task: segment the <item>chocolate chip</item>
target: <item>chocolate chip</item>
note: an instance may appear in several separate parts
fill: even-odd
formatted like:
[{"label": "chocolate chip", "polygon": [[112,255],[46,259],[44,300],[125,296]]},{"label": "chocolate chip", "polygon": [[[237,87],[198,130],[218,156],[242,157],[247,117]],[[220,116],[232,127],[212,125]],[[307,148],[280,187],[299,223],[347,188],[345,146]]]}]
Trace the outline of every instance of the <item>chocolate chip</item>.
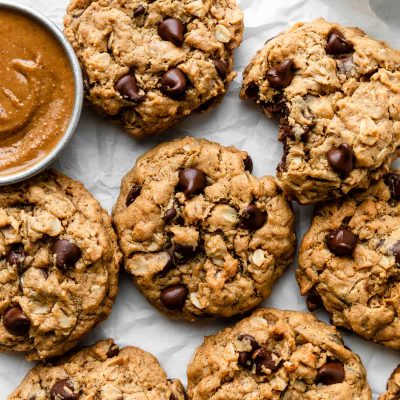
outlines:
[{"label": "chocolate chip", "polygon": [[13,245],[7,256],[7,259],[10,265],[14,265],[18,267],[16,268],[21,268],[24,262],[25,258],[24,246],[20,243]]},{"label": "chocolate chip", "polygon": [[257,100],[258,98],[259,93],[259,89],[258,85],[254,82],[250,82],[245,91],[245,93],[246,97],[253,100]]},{"label": "chocolate chip", "polygon": [[187,196],[196,195],[202,192],[207,184],[206,174],[198,169],[194,168],[187,168],[179,172],[179,189],[183,191]]},{"label": "chocolate chip", "polygon": [[168,259],[164,266],[163,270],[161,271],[165,274],[169,272],[170,271],[175,268],[175,265],[173,257],[169,254],[168,255]]},{"label": "chocolate chip", "polygon": [[158,29],[158,33],[163,40],[169,41],[173,43],[178,46],[182,46],[184,39],[185,27],[183,23],[179,20],[174,18],[167,18],[162,22],[160,23]]},{"label": "chocolate chip", "polygon": [[81,251],[77,245],[65,239],[60,239],[55,241],[52,247],[52,254],[55,254],[56,258],[56,264],[57,268],[62,269],[66,269],[75,265],[76,262],[80,259],[81,255]]},{"label": "chocolate chip", "polygon": [[238,364],[244,368],[249,369],[251,370],[253,365],[252,358],[252,354],[249,352],[239,352],[238,359]]},{"label": "chocolate chip", "polygon": [[15,305],[8,308],[5,312],[3,318],[3,324],[7,331],[16,336],[25,336],[29,331],[30,325],[31,323],[29,319],[26,315],[22,310],[22,309],[19,305]]},{"label": "chocolate chip", "polygon": [[259,374],[266,373],[266,369],[271,371],[272,372],[276,371],[279,367],[279,363],[277,363],[274,359],[274,353],[264,348],[260,348],[253,353],[253,359],[254,363],[256,366],[256,370],[257,374]]},{"label": "chocolate chip", "polygon": [[340,173],[347,175],[354,169],[354,154],[351,146],[347,144],[341,144],[338,148],[334,148],[330,150],[327,154],[327,158],[330,165],[335,172]]},{"label": "chocolate chip", "polygon": [[391,192],[392,198],[396,200],[400,200],[400,175],[395,173],[390,173],[385,176],[385,181],[389,188]]},{"label": "chocolate chip", "polygon": [[353,49],[353,44],[346,39],[340,31],[336,29],[333,29],[329,32],[328,36],[326,50],[327,53],[333,55],[338,55],[351,52]]},{"label": "chocolate chip", "polygon": [[130,191],[127,197],[126,201],[126,205],[127,207],[132,204],[141,193],[141,191],[142,187],[139,185],[134,185]]},{"label": "chocolate chip", "polygon": [[266,213],[261,211],[255,204],[249,204],[244,211],[240,222],[239,227],[250,231],[254,231],[259,229],[263,226],[266,221],[267,217]]},{"label": "chocolate chip", "polygon": [[272,87],[278,89],[282,89],[290,85],[293,79],[294,75],[294,65],[293,60],[289,59],[283,60],[283,62],[268,70],[266,78]]},{"label": "chocolate chip", "polygon": [[181,244],[175,244],[174,247],[174,258],[175,262],[179,264],[184,263],[190,258],[192,257],[196,254],[198,249],[197,246],[195,247],[189,245]]},{"label": "chocolate chip", "polygon": [[143,5],[139,5],[134,11],[133,15],[135,16],[133,17],[137,17],[143,15],[145,13],[145,9]]},{"label": "chocolate chip", "polygon": [[345,373],[343,364],[338,361],[331,361],[333,362],[328,362],[319,368],[317,373],[316,382],[326,385],[330,385],[340,383],[342,383],[345,377]]},{"label": "chocolate chip", "polygon": [[400,264],[400,241],[399,241],[392,246],[390,250],[391,250],[395,258],[396,263],[399,264]]},{"label": "chocolate chip", "polygon": [[164,215],[164,220],[166,224],[167,224],[173,220],[177,215],[177,213],[176,209],[172,208],[166,211]]},{"label": "chocolate chip", "polygon": [[173,68],[166,72],[163,76],[161,80],[161,91],[166,95],[172,98],[178,98],[184,95],[186,91],[187,87],[187,79],[185,74],[181,70],[177,68]]},{"label": "chocolate chip", "polygon": [[326,238],[326,242],[327,246],[331,252],[338,256],[351,256],[355,249],[357,242],[357,236],[348,229],[344,228],[339,229],[329,233]]},{"label": "chocolate chip", "polygon": [[253,163],[252,158],[248,155],[246,159],[244,161],[245,170],[249,171],[251,174],[253,170]]},{"label": "chocolate chip", "polygon": [[238,338],[239,341],[248,341],[250,344],[253,352],[259,348],[260,347],[258,343],[254,337],[250,335],[246,334],[242,334],[244,335],[240,335]]},{"label": "chocolate chip", "polygon": [[168,309],[173,311],[180,310],[184,307],[186,299],[188,295],[188,290],[186,286],[182,284],[178,284],[176,285],[170,286],[164,289],[161,293],[160,299],[164,306]]},{"label": "chocolate chip", "polygon": [[320,296],[317,292],[313,291],[314,292],[311,292],[307,295],[306,304],[310,312],[312,312],[322,307],[324,305]]},{"label": "chocolate chip", "polygon": [[224,61],[215,59],[216,60],[213,60],[215,67],[219,76],[222,80],[225,80],[228,74],[228,64],[225,62]]},{"label": "chocolate chip", "polygon": [[115,86],[115,90],[119,92],[123,98],[127,99],[136,103],[142,102],[145,98],[139,94],[139,90],[137,84],[136,79],[134,75],[127,75],[118,80]]},{"label": "chocolate chip", "polygon": [[171,394],[169,400],[178,400],[174,394]]},{"label": "chocolate chip", "polygon": [[78,395],[75,391],[73,383],[68,379],[64,379],[57,381],[53,386],[50,391],[50,399],[53,400],[76,400],[78,399]]},{"label": "chocolate chip", "polygon": [[117,344],[113,344],[109,349],[107,352],[107,356],[108,358],[112,358],[118,356],[120,351],[119,346]]}]

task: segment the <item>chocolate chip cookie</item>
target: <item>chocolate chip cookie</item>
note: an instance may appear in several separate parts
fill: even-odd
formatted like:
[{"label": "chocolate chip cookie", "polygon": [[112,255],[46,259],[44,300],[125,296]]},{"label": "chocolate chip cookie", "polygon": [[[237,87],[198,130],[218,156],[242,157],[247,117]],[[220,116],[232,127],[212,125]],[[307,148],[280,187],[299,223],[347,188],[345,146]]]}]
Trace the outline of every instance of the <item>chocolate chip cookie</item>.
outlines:
[{"label": "chocolate chip cookie", "polygon": [[133,136],[139,137],[163,131],[185,116],[195,111],[204,111],[220,101],[236,74],[232,71],[233,51],[241,42],[243,31],[243,16],[235,0],[96,0],[88,1],[71,0],[65,20],[65,34],[72,44],[80,60],[84,73],[87,100],[98,110],[116,122],[122,123],[126,131]]},{"label": "chocolate chip cookie", "polygon": [[273,178],[267,176],[258,179],[252,175],[252,161],[248,154],[233,147],[226,148],[216,143],[188,137],[161,145],[139,158],[134,168],[122,181],[121,192],[114,210],[114,221],[125,260],[126,269],[132,276],[139,289],[152,304],[166,313],[191,320],[202,317],[222,316],[227,317],[244,312],[254,307],[270,294],[273,284],[292,260],[296,241],[294,230],[294,216],[290,204],[284,197]]},{"label": "chocolate chip cookie", "polygon": [[308,304],[312,310],[323,304],[332,315],[332,320],[335,325],[352,330],[367,339],[396,349],[400,349],[400,209],[400,171],[393,170],[364,192],[359,191],[339,200],[333,200],[317,207],[310,229],[304,237],[299,254],[299,268],[297,272],[297,279],[303,295],[309,295]]},{"label": "chocolate chip cookie", "polygon": [[319,321],[310,314],[291,311],[282,311],[274,309],[259,309],[254,314],[235,325],[205,339],[203,345],[198,348],[188,368],[188,396],[190,400],[240,400],[244,399],[255,400],[317,400],[371,400],[371,392],[366,379],[366,373],[359,357],[344,345],[341,337],[335,328]]},{"label": "chocolate chip cookie", "polygon": [[35,178],[20,184],[1,188],[0,197],[0,351],[25,352],[28,360],[43,359],[62,354],[71,348],[98,323],[108,316],[116,295],[120,254],[110,218],[88,191],[79,183],[56,172],[46,172]]},{"label": "chocolate chip cookie", "polygon": [[277,169],[277,177],[286,195],[304,204],[340,197],[355,188],[367,188],[371,182],[378,179],[387,172],[391,163],[399,155],[400,137],[400,52],[392,49],[384,43],[371,39],[358,28],[348,28],[321,19],[307,24],[298,23],[286,32],[267,42],[245,70],[241,98],[253,100],[262,107],[267,115],[280,119],[279,140],[283,143],[284,156]]},{"label": "chocolate chip cookie", "polygon": [[400,398],[400,366],[399,365],[393,372],[390,378],[389,379],[387,386],[387,391],[378,398],[378,400],[399,400]]},{"label": "chocolate chip cookie", "polygon": [[54,400],[64,400],[93,399],[116,400],[122,399],[129,400],[185,400],[183,385],[177,380],[168,380],[164,371],[155,357],[139,348],[127,347],[121,349],[109,338],[74,354],[51,363],[41,364],[31,370],[24,379],[18,388],[9,396],[8,400],[43,400],[47,399]]}]

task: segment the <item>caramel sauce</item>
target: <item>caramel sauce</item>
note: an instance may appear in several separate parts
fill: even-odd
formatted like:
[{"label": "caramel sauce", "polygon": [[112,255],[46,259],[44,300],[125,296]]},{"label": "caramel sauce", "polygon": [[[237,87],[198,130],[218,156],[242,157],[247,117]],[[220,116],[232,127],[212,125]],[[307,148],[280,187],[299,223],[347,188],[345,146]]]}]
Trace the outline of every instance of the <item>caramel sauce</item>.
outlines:
[{"label": "caramel sauce", "polygon": [[73,73],[68,59],[61,46],[48,30],[37,22],[22,14],[0,9],[0,164],[0,176],[8,175],[30,167],[48,154],[57,144],[62,137],[67,127],[73,111],[74,99],[74,82]]}]

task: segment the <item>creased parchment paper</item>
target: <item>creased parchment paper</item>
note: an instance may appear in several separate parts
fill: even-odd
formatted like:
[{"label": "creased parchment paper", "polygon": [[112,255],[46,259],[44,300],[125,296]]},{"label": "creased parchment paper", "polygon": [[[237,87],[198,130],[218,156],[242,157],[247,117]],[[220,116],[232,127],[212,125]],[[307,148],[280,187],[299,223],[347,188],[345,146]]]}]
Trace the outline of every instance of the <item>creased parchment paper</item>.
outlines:
[{"label": "creased parchment paper", "polygon": [[[85,108],[77,132],[55,166],[73,178],[81,180],[109,212],[118,196],[120,179],[133,165],[137,157],[159,142],[187,135],[202,137],[228,145],[234,145],[249,152],[253,158],[255,175],[273,174],[281,156],[281,146],[277,141],[277,124],[267,120],[255,105],[239,100],[238,95],[242,77],[241,72],[264,42],[297,21],[307,21],[320,17],[349,26],[358,26],[375,38],[386,40],[395,48],[400,48],[400,0],[237,0],[245,13],[245,26],[244,41],[236,53],[235,65],[238,75],[221,105],[216,109],[206,114],[189,117],[166,133],[150,140],[139,142],[127,136],[119,127],[113,126]],[[186,367],[196,347],[202,343],[203,336],[211,334],[232,323],[227,321],[190,323],[170,320],[153,309],[134,287],[126,275],[121,273],[119,294],[111,315],[107,321],[98,326],[85,342],[89,344],[101,338],[113,337],[120,345],[135,345],[151,352],[157,356],[170,377],[181,378],[186,384]],[[400,361],[400,353],[382,346],[368,343],[355,335],[344,334],[346,344],[360,355],[368,373],[368,377],[375,399],[385,388],[386,382],[391,372]],[[294,276],[295,266],[291,266],[275,287],[272,296],[263,304],[283,309],[306,310],[304,299],[300,295]],[[21,355],[0,354],[0,398],[5,399],[19,383],[31,366]],[[24,4],[30,6],[43,13],[61,27],[64,12],[69,0],[18,0]],[[300,240],[310,221],[310,208],[296,206],[297,222],[297,232]],[[325,321],[329,319],[326,313],[320,312],[319,317]]]}]

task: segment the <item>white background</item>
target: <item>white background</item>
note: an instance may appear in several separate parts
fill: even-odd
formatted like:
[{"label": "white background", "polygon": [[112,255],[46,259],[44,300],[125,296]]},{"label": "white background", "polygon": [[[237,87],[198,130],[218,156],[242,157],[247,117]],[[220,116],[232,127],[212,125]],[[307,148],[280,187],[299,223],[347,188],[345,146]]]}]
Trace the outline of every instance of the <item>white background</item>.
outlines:
[{"label": "white background", "polygon": [[[400,0],[237,0],[245,13],[245,30],[243,43],[236,53],[235,65],[238,75],[221,105],[207,114],[188,117],[170,131],[150,140],[139,142],[129,137],[118,127],[112,125],[85,108],[79,127],[73,139],[55,166],[72,177],[81,181],[100,201],[104,207],[110,211],[118,195],[120,179],[133,165],[137,157],[159,142],[186,135],[202,137],[228,145],[234,145],[250,153],[254,162],[254,175],[275,174],[275,168],[281,157],[281,145],[277,143],[277,124],[267,120],[255,105],[239,100],[238,95],[242,78],[241,72],[264,42],[297,21],[306,21],[321,17],[350,26],[358,26],[374,37],[388,41],[394,48],[400,48]],[[170,320],[154,310],[138,292],[125,274],[121,274],[120,291],[116,303],[108,320],[97,327],[85,342],[91,343],[100,338],[112,337],[121,345],[136,345],[157,356],[170,377],[180,378],[186,384],[186,367],[196,347],[201,344],[204,335],[212,334],[232,321],[191,323]],[[346,344],[360,355],[368,373],[369,382],[374,393],[374,399],[385,389],[387,378],[400,361],[400,353],[368,342],[354,335],[344,334]],[[294,276],[295,266],[291,266],[275,286],[272,296],[262,304],[285,309],[306,310],[304,299],[300,295]],[[3,400],[16,387],[32,364],[27,363],[21,355],[0,354],[0,393]],[[43,13],[61,27],[63,15],[69,0],[19,0],[24,4],[30,6]],[[310,221],[310,208],[296,206],[297,231],[300,241]],[[318,316],[327,322],[329,318],[326,313],[320,312]]]}]

